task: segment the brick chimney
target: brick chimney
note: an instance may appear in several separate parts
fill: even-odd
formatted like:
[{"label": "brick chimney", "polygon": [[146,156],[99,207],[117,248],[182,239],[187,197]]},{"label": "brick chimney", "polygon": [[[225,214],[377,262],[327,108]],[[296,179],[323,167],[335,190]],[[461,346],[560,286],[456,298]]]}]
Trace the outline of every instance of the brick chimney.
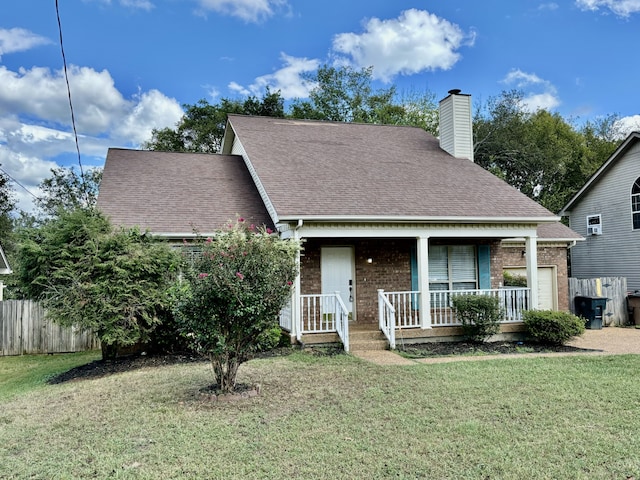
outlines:
[{"label": "brick chimney", "polygon": [[440,101],[439,106],[439,119],[440,147],[453,156],[457,158],[464,158],[474,161],[473,151],[472,113],[471,100],[471,96],[467,94],[461,94],[461,90],[457,89],[453,89],[448,92],[449,95]]}]

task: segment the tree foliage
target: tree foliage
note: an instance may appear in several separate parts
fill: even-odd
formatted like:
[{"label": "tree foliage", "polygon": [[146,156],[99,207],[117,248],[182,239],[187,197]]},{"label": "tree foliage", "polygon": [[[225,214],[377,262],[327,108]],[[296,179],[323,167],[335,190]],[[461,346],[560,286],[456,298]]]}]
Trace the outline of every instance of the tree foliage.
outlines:
[{"label": "tree foliage", "polygon": [[279,91],[273,93],[267,88],[266,92],[262,98],[251,96],[244,100],[223,98],[216,104],[211,104],[203,99],[194,105],[184,105],[185,113],[175,129],[167,128],[152,131],[152,138],[144,144],[144,148],[151,150],[189,152],[210,153],[219,153],[220,151],[228,114],[240,114],[276,117],[284,117],[284,101]]},{"label": "tree foliage", "polygon": [[92,209],[78,209],[69,211],[61,211],[57,217],[30,231],[21,246],[18,274],[23,291],[27,297],[42,300],[49,318],[62,325],[72,325],[91,330],[97,335],[103,345],[103,359],[114,358],[119,348],[145,341],[159,322],[158,313],[170,308],[169,288],[173,279],[172,275],[179,263],[179,256],[168,246],[137,230],[115,230],[101,213]]},{"label": "tree foliage", "polygon": [[12,222],[11,215],[15,207],[15,195],[10,183],[10,179],[4,172],[0,171],[0,243],[4,248],[8,248],[9,240],[12,230]]},{"label": "tree foliage", "polygon": [[297,275],[296,253],[300,247],[297,243],[271,235],[268,230],[256,228],[240,219],[219,232],[213,238],[201,243],[202,252],[195,258],[192,270],[184,276],[181,295],[176,308],[176,316],[184,334],[196,351],[209,357],[212,364],[216,388],[224,392],[232,391],[236,384],[237,371],[240,364],[248,360],[258,351],[274,347],[280,336],[278,314],[290,297],[292,283]]},{"label": "tree foliage", "polygon": [[81,208],[93,208],[96,204],[100,182],[102,177],[102,170],[97,168],[87,170],[81,175],[73,168],[58,167],[51,169],[51,176],[42,181],[39,187],[41,192],[40,197],[34,202],[41,215],[45,217],[55,217],[60,210],[70,211]]},{"label": "tree foliage", "polygon": [[553,212],[559,211],[569,199],[586,181],[599,165],[603,163],[614,149],[617,142],[611,138],[601,137],[598,127],[588,124],[582,132],[578,131],[560,115],[543,110],[532,112],[524,108],[522,91],[508,91],[489,101],[485,110],[477,110],[474,121],[474,133],[475,137],[474,154],[476,163],[490,171]]}]

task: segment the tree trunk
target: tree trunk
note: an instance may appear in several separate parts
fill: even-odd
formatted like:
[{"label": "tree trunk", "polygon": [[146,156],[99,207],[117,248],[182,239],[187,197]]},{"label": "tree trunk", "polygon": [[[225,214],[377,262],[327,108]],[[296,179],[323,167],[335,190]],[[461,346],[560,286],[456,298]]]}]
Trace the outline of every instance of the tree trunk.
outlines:
[{"label": "tree trunk", "polygon": [[105,361],[113,361],[116,359],[118,350],[118,344],[112,344],[108,345],[104,342],[101,342],[102,360]]},{"label": "tree trunk", "polygon": [[217,388],[223,393],[229,393],[234,391],[236,385],[236,381],[239,363],[237,358],[226,355],[210,355],[213,370]]}]

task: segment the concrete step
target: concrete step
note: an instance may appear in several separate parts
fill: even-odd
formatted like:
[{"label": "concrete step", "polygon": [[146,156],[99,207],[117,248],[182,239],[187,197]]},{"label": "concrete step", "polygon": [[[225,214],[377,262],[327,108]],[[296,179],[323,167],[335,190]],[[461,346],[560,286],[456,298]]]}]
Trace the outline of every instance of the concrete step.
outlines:
[{"label": "concrete step", "polygon": [[353,341],[350,337],[349,345],[350,351],[364,351],[383,350],[387,350],[389,347],[388,341],[386,339],[382,340],[359,340]]}]

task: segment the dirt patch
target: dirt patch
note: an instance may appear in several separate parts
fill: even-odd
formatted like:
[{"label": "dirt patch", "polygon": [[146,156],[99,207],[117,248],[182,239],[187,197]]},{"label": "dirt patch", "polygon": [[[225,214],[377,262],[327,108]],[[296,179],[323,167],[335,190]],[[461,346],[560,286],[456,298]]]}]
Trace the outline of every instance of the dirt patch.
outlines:
[{"label": "dirt patch", "polygon": [[402,355],[409,358],[422,358],[448,356],[495,355],[508,354],[549,353],[568,353],[593,352],[594,350],[565,345],[547,345],[531,342],[518,341],[512,342],[488,342],[484,343],[464,342],[447,342],[415,344],[404,346],[397,346],[397,351]]}]

